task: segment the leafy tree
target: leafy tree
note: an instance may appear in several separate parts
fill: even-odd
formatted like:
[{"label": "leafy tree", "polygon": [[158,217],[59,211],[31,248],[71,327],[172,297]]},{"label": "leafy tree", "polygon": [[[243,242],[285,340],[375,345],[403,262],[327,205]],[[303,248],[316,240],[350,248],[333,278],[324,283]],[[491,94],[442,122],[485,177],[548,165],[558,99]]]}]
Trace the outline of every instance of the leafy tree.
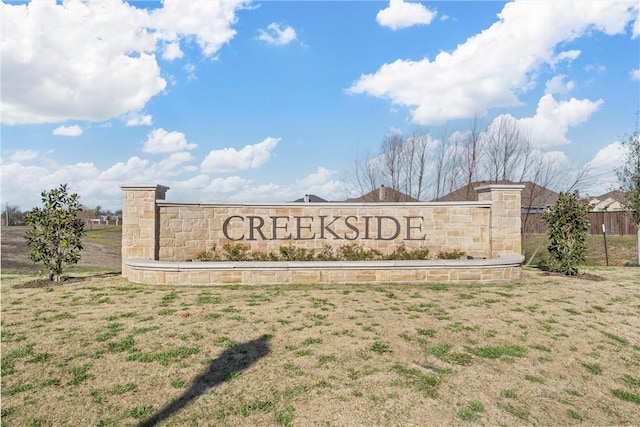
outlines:
[{"label": "leafy tree", "polygon": [[67,184],[61,184],[59,188],[41,192],[43,208],[36,207],[25,215],[25,224],[30,227],[24,236],[31,249],[29,253],[29,258],[36,263],[42,261],[49,272],[51,280],[60,281],[62,272],[70,265],[76,264],[80,259],[80,253],[82,249],[81,240],[85,233],[84,223],[76,214],[82,210],[77,194],[68,194]]},{"label": "leafy tree", "polygon": [[548,226],[547,232],[550,242],[548,249],[550,256],[549,268],[553,271],[563,273],[567,275],[578,275],[578,265],[585,260],[587,234],[589,229],[588,213],[590,209],[588,201],[580,199],[578,191],[570,193],[561,192],[556,204],[542,214],[542,218]]},{"label": "leafy tree", "polygon": [[635,223],[637,230],[637,263],[640,264],[640,131],[637,125],[635,131],[622,142],[626,150],[623,166],[617,171],[620,187],[623,192],[624,196],[623,204],[626,211]]}]

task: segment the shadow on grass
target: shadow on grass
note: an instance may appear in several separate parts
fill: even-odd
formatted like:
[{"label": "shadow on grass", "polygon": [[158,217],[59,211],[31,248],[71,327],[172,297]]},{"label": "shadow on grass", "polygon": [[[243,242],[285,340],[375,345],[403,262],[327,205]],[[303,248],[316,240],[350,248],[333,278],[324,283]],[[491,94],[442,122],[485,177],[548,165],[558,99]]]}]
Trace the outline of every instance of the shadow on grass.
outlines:
[{"label": "shadow on grass", "polygon": [[236,345],[226,350],[217,358],[211,361],[206,371],[194,379],[189,388],[178,398],[167,405],[148,419],[138,424],[138,427],[151,427],[167,419],[176,413],[210,389],[232,378],[238,373],[246,369],[260,359],[266,356],[270,351],[269,341],[269,336],[263,336],[254,340],[244,343]]},{"label": "shadow on grass", "polygon": [[121,271],[107,271],[105,272],[98,272],[92,273],[90,272],[86,274],[88,275],[82,276],[68,276],[72,279],[75,279],[79,281],[84,281],[93,279],[102,278],[121,276],[122,275]]}]

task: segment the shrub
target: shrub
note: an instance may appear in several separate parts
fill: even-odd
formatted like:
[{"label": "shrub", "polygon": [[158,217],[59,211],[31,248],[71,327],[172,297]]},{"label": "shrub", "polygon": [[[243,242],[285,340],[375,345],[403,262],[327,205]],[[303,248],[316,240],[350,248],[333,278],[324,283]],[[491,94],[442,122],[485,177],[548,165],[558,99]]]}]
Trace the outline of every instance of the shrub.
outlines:
[{"label": "shrub", "polygon": [[220,261],[220,255],[217,253],[215,245],[210,251],[207,251],[199,253],[196,258],[199,261]]},{"label": "shrub", "polygon": [[[333,247],[327,244],[317,253],[312,249],[297,246],[290,244],[281,246],[277,252],[250,251],[250,246],[242,243],[226,243],[223,247],[223,255],[219,253],[215,246],[209,251],[200,252],[195,258],[200,261],[219,261],[223,260],[234,261],[314,261],[337,261],[342,260],[346,261],[389,260],[419,260],[428,259],[429,249],[424,247],[409,250],[402,242],[391,254],[384,256],[379,250],[366,248],[360,244],[354,243],[341,246],[335,252]],[[465,252],[455,250],[451,252],[440,252],[438,256],[442,258],[458,258],[464,256]]]},{"label": "shrub", "polygon": [[276,255],[278,254],[269,253],[261,251],[255,251],[257,252],[252,252],[250,256],[252,261],[278,261],[279,259],[280,258]]},{"label": "shrub", "polygon": [[30,227],[25,233],[24,237],[30,247],[29,258],[35,262],[43,262],[49,273],[52,280],[60,281],[62,273],[68,266],[79,263],[82,246],[82,238],[85,233],[84,224],[77,215],[82,209],[76,193],[69,194],[67,190],[67,184],[61,184],[59,188],[41,192],[43,208],[35,208],[25,215],[25,224]]},{"label": "shrub", "polygon": [[380,259],[382,256],[381,252],[375,249],[369,249],[365,248],[361,245],[354,243],[350,244],[341,246],[338,250],[338,258],[343,260],[350,261],[359,261]]},{"label": "shrub", "polygon": [[314,259],[314,251],[303,247],[295,246],[290,244],[286,246],[281,246],[279,249],[280,255],[280,259],[284,261],[309,261]]},{"label": "shrub", "polygon": [[316,259],[318,260],[325,261],[334,261],[338,259],[334,253],[333,248],[332,246],[327,244],[323,246],[322,250],[316,255]]},{"label": "shrub", "polygon": [[547,224],[549,240],[548,250],[550,254],[549,267],[551,271],[558,272],[568,275],[578,275],[578,264],[585,261],[587,233],[589,229],[588,213],[590,209],[588,201],[580,199],[578,191],[569,194],[561,192],[556,204],[542,214],[543,221]]},{"label": "shrub", "polygon": [[393,252],[385,257],[386,259],[393,260],[416,260],[427,259],[430,251],[426,248],[407,249],[404,243],[402,243],[397,247],[395,248]]},{"label": "shrub", "polygon": [[225,254],[225,259],[229,261],[246,261],[250,259],[249,253],[250,246],[245,244],[237,244],[227,243],[223,245],[223,250]]},{"label": "shrub", "polygon": [[459,259],[465,256],[466,252],[455,249],[451,251],[442,251],[438,252],[437,257],[439,259]]}]

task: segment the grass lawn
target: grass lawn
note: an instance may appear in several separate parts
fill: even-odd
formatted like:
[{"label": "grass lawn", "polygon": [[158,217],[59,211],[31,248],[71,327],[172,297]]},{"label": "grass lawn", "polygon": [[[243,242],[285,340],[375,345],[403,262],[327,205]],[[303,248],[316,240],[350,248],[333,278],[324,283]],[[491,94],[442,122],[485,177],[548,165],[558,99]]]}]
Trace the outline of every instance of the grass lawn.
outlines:
[{"label": "grass lawn", "polygon": [[521,282],[495,285],[379,285],[228,287],[167,287],[131,284],[119,276],[85,273],[85,280],[44,288],[16,287],[37,276],[2,274],[2,426],[265,425],[461,425],[469,423],[491,425],[640,425],[640,268],[592,267],[581,270],[602,281],[544,275],[541,271],[526,268]]},{"label": "grass lawn", "polygon": [[[609,259],[609,266],[622,266],[629,262],[635,262],[636,258],[636,235],[630,235],[625,236],[611,235],[606,235],[607,249],[605,253],[605,241],[603,235],[588,235],[586,243],[587,247],[585,264],[588,266],[606,266],[607,254]],[[545,265],[548,258],[548,237],[544,234],[531,234],[525,236],[523,240],[523,246],[525,249],[526,263],[532,266],[541,265]],[[529,259],[533,257],[531,261]]]}]

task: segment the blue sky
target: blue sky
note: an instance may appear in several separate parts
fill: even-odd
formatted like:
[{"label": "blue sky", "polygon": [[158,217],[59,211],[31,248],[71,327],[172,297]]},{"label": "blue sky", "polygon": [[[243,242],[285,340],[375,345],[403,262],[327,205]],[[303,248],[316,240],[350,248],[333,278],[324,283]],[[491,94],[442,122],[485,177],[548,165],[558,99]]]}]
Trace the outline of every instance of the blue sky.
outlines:
[{"label": "blue sky", "polygon": [[381,1],[232,1],[178,0],[127,2],[117,0],[6,2],[1,4],[1,152],[2,184],[1,201],[25,210],[40,204],[40,192],[66,182],[87,207],[121,208],[121,184],[161,184],[169,186],[168,201],[289,201],[310,193],[335,201],[358,195],[351,182],[352,165],[359,152],[375,152],[388,132],[428,134],[434,151],[448,144],[447,134],[468,131],[475,116],[485,128],[504,115],[525,128],[537,154],[554,160],[560,169],[573,172],[589,164],[590,176],[581,185],[582,192],[597,195],[615,187],[615,171],[623,156],[619,141],[634,129],[640,105],[639,4],[635,1],[439,1],[435,2]]}]

